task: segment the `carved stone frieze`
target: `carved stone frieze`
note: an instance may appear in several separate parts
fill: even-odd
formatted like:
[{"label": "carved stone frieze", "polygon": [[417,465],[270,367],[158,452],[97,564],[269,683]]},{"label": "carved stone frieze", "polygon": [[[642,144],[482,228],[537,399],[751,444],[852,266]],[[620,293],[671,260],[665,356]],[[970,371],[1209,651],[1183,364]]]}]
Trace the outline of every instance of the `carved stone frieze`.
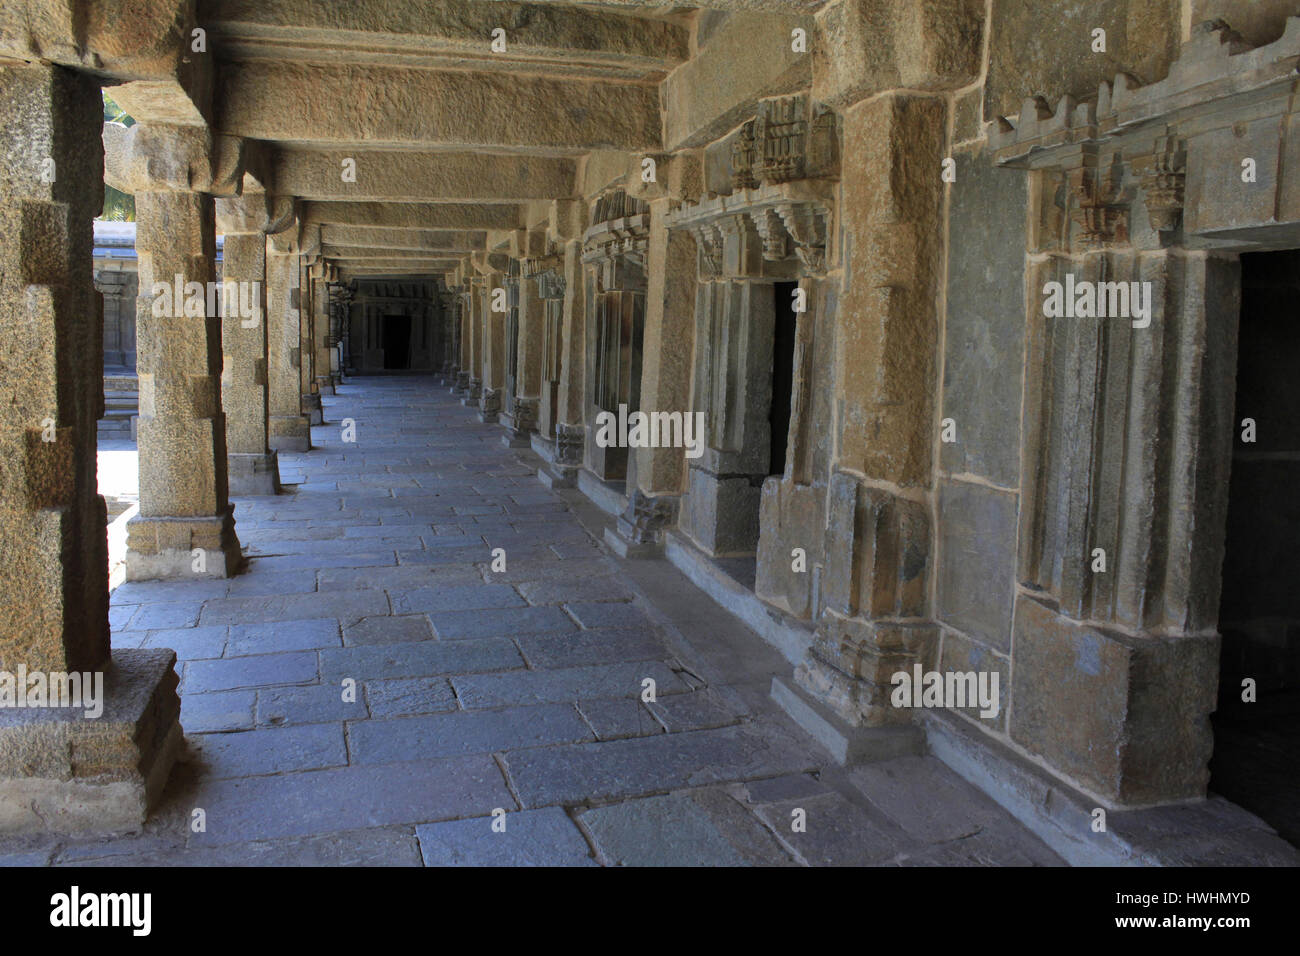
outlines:
[{"label": "carved stone frieze", "polygon": [[690,230],[698,242],[700,278],[764,276],[764,262],[779,263],[796,259],[804,274],[819,275],[827,270],[827,243],[834,200],[832,184],[821,180],[802,180],[706,198],[695,204],[688,203],[668,214],[668,227]]}]

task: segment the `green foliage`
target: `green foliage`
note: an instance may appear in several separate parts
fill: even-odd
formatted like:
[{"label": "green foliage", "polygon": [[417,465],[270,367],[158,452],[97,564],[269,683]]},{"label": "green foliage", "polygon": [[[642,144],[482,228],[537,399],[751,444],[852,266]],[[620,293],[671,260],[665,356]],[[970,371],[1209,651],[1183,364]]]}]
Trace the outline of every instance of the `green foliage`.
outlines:
[{"label": "green foliage", "polygon": [[[107,221],[130,222],[135,221],[135,205],[133,197],[106,184],[104,190],[104,207],[100,218]],[[128,114],[110,97],[106,91],[102,91],[104,123],[118,123],[128,127],[134,125],[135,120]]]}]

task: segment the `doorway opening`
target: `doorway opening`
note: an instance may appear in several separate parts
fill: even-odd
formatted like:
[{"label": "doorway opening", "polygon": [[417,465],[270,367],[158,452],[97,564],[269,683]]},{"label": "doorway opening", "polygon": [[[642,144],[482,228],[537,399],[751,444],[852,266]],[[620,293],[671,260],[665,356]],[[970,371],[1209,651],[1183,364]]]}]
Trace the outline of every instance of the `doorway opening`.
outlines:
[{"label": "doorway opening", "polygon": [[[1300,484],[1300,390],[1295,387],[1295,371],[1300,365],[1300,321],[1295,304],[1300,297],[1300,250],[1246,254],[1241,257],[1242,285],[1232,459],[1219,625],[1222,640],[1218,709],[1214,715],[1215,749],[1211,765],[1210,789],[1262,817],[1292,844],[1300,845],[1300,665],[1300,553],[1296,546],[1296,530],[1300,525],[1300,502],[1294,491]],[[1254,702],[1242,699],[1249,695],[1245,682],[1254,681]]]},{"label": "doorway opening", "polygon": [[407,370],[410,366],[411,332],[411,319],[409,315],[401,314],[390,314],[383,317],[381,346],[384,353],[384,370]]},{"label": "doorway opening", "polygon": [[784,475],[787,455],[788,437],[792,405],[796,332],[798,318],[794,298],[799,285],[794,282],[779,282],[774,284],[775,314],[773,352],[772,397],[769,413],[770,439],[770,459],[768,475]]}]

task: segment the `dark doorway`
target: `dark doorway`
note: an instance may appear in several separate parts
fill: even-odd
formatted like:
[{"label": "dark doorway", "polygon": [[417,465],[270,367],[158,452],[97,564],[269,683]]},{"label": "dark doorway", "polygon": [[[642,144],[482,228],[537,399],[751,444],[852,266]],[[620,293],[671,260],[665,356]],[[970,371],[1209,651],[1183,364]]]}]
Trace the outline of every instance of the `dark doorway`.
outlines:
[{"label": "dark doorway", "polygon": [[795,310],[794,295],[799,286],[793,282],[774,283],[775,313],[773,352],[772,397],[769,415],[770,431],[770,454],[769,475],[782,475],[785,469],[792,402],[796,332],[798,314]]},{"label": "dark doorway", "polygon": [[[1242,255],[1242,295],[1227,532],[1219,624],[1222,640],[1218,710],[1213,718],[1215,742],[1210,789],[1266,819],[1286,840],[1300,846],[1300,641],[1300,556],[1296,536],[1300,521],[1300,390],[1294,381],[1300,364],[1300,251]],[[1254,680],[1256,701],[1243,701],[1243,680]],[[1244,419],[1254,420],[1254,442],[1246,440]]]},{"label": "dark doorway", "polygon": [[382,332],[382,346],[384,353],[384,370],[405,370],[410,368],[411,318],[407,315],[385,315],[383,319]]}]

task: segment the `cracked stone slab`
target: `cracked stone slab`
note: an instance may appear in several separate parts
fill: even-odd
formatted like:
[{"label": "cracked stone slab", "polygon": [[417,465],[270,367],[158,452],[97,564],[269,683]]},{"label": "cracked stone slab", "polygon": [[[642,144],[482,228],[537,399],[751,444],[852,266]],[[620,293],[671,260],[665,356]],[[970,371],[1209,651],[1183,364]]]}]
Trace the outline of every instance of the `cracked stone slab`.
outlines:
[{"label": "cracked stone slab", "polygon": [[364,767],[350,767],[274,776],[215,781],[204,788],[203,807],[207,813],[207,832],[191,835],[190,846],[208,846],[410,823],[419,823],[481,815],[495,807],[515,806],[493,759],[485,755]]},{"label": "cracked stone slab", "polygon": [[636,799],[582,812],[579,819],[591,835],[601,859],[609,865],[663,867],[686,866],[706,866],[793,865],[793,861],[761,823],[726,794],[714,789]]},{"label": "cracked stone slab", "polygon": [[666,665],[656,662],[643,662],[497,674],[485,674],[454,677],[452,681],[463,708],[472,709],[560,701],[576,701],[585,697],[637,697],[643,692],[643,680],[653,679],[658,694],[682,693],[686,688]]},{"label": "cracked stone slab", "polygon": [[790,773],[815,769],[806,749],[790,738],[741,726],[671,735],[662,735],[505,753],[504,759],[511,781],[525,806],[568,805]]},{"label": "cracked stone slab", "polygon": [[505,832],[493,832],[494,816],[424,825],[415,828],[425,866],[596,866],[590,850],[580,831],[560,807],[506,813],[504,818]]},{"label": "cracked stone slab", "polygon": [[365,721],[349,727],[349,747],[353,764],[358,765],[401,762],[415,755],[432,758],[502,751],[592,740],[591,731],[572,704],[550,704],[538,706],[472,713],[464,711],[421,717]]}]

